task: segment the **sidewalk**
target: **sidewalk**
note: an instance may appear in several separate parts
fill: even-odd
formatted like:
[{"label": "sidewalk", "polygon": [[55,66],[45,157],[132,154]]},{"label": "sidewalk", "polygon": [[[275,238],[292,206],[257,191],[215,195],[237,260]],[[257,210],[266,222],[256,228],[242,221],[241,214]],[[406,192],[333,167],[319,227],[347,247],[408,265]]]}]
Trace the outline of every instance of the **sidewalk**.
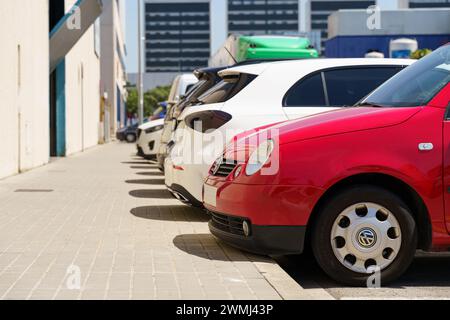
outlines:
[{"label": "sidewalk", "polygon": [[314,290],[305,291],[271,259],[246,254],[222,244],[210,235],[207,225],[208,218],[203,212],[182,205],[169,194],[164,185],[164,179],[154,166],[134,156],[134,145],[116,143],[92,149],[82,154],[56,161],[47,166],[0,181],[0,299],[293,299],[325,298],[321,293]]}]

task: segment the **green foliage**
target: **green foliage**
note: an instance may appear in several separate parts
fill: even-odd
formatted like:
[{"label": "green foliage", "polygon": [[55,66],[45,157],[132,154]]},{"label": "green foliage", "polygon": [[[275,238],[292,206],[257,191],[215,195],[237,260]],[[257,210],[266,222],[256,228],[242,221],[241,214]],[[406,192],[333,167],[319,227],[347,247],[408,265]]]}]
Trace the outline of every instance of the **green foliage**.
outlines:
[{"label": "green foliage", "polygon": [[432,53],[432,50],[428,49],[421,49],[417,50],[411,54],[411,58],[413,59],[417,59],[418,60],[422,58],[431,53]]},{"label": "green foliage", "polygon": [[[160,86],[148,91],[144,93],[144,116],[147,117],[151,116],[158,107],[158,103],[165,101],[167,101],[170,92],[171,86]],[[138,114],[138,93],[136,88],[128,89],[127,109],[128,113],[134,114]]]},{"label": "green foliage", "polygon": [[159,107],[158,103],[165,101],[169,100],[168,99],[169,93],[170,95],[171,86],[160,86],[146,92],[144,95],[144,113],[146,117],[152,115],[155,110]]},{"label": "green foliage", "polygon": [[128,96],[126,104],[127,106],[127,112],[130,114],[137,114],[138,110],[138,93],[136,88],[133,88],[128,90]]}]

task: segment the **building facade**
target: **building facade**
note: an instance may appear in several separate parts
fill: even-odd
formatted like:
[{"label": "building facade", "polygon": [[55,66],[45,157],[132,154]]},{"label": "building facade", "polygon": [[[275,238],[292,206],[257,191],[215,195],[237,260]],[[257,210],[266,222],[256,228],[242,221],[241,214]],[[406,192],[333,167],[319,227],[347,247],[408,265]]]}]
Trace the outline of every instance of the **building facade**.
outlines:
[{"label": "building facade", "polygon": [[[90,22],[102,8],[96,0],[84,0],[76,2],[80,6],[74,7],[75,0],[24,0],[20,1],[3,1],[0,6],[0,36],[2,40],[2,49],[0,53],[0,94],[2,98],[0,110],[5,121],[0,128],[2,139],[0,143],[0,179],[47,164],[52,156],[64,156],[82,151],[98,143],[99,133],[98,129],[100,98],[100,58],[95,49],[95,29]],[[94,13],[94,17],[84,14],[84,20],[75,21],[75,28],[63,30],[67,23],[67,18],[72,16],[79,17],[79,8],[90,8],[89,13]],[[61,37],[67,41],[59,42],[54,46],[54,37]]]},{"label": "building facade", "polygon": [[[357,0],[338,1],[334,0],[145,0],[145,13],[144,26],[146,35],[145,46],[145,72],[149,74],[143,78],[150,79],[151,83],[145,83],[144,88],[152,88],[158,85],[167,85],[179,73],[190,72],[199,67],[206,67],[208,58],[218,50],[226,40],[229,34],[254,35],[270,34],[275,35],[307,35],[318,49],[323,52],[324,47],[322,45],[327,38],[328,26],[328,16],[334,11],[341,9],[361,9],[373,5],[377,1]],[[129,77],[132,83],[137,76],[131,73]]]},{"label": "building facade", "polygon": [[375,0],[372,1],[362,0],[342,1],[338,0],[311,0],[311,30],[317,32],[320,36],[321,42],[321,46],[320,48],[323,55],[325,52],[325,42],[328,38],[328,17],[334,12],[338,10],[345,9],[367,9],[368,7],[376,4]]},{"label": "building facade", "polygon": [[412,8],[450,8],[450,0],[409,0],[409,7]]},{"label": "building facade", "polygon": [[126,101],[127,93],[125,88],[127,79],[125,62],[127,53],[125,39],[125,27],[124,23],[125,13],[125,0],[103,0],[103,11],[99,21],[100,35],[101,71],[101,94],[100,131],[101,141],[110,141],[117,129],[127,124]]},{"label": "building facade", "polygon": [[[230,33],[245,35],[259,35],[263,34],[284,35],[307,35],[313,44],[321,53],[325,55],[325,43],[329,37],[328,31],[329,27],[328,17],[334,12],[348,9],[365,10],[379,2],[375,0],[196,0],[145,0],[145,29],[146,33],[145,56],[146,66],[144,71],[148,73],[144,76],[146,89],[169,84],[176,74],[191,71],[197,67],[203,67],[207,65],[207,55],[213,55],[224,43]],[[450,7],[450,0],[393,0],[388,4],[393,9]],[[130,74],[130,81],[136,78],[135,74]],[[386,0],[381,8],[386,6]]]},{"label": "building facade", "polygon": [[47,163],[49,158],[49,103],[49,91],[48,72],[49,68],[48,5],[48,0],[24,0],[22,1],[2,1],[0,12],[0,37],[2,41],[2,50],[0,50],[0,95],[2,99],[0,106],[3,122],[0,128],[0,134],[2,138],[0,142],[0,178],[15,174]]},{"label": "building facade", "polygon": [[[65,156],[81,152],[98,144],[100,136],[99,126],[100,120],[100,53],[96,48],[96,41],[99,31],[93,24],[77,42],[65,57],[65,99],[66,149]],[[75,4],[76,0],[66,0],[66,8],[70,8]]]},{"label": "building facade", "polygon": [[228,33],[248,35],[262,35],[271,34],[275,35],[298,34],[299,30],[299,0],[282,0],[278,1],[260,0],[228,0]]},{"label": "building facade", "polygon": [[[102,10],[98,2],[94,0],[68,0],[62,1],[50,0],[49,16],[50,26],[50,62],[54,61],[52,46],[57,46],[65,49],[65,55],[59,58],[57,65],[50,75],[50,118],[49,126],[50,156],[55,157],[65,156],[83,151],[98,144],[100,137],[99,125],[100,113],[100,51],[98,50],[99,28],[93,24]],[[53,37],[61,36],[57,42],[52,42]],[[96,7],[99,11],[93,11]],[[70,23],[75,24],[69,27]]]},{"label": "building facade", "polygon": [[[329,18],[329,38],[326,45],[326,54],[328,57],[343,58],[363,57],[369,51],[376,50],[382,52],[386,58],[390,56],[390,41],[403,38],[416,39],[419,49],[429,49],[433,50],[450,42],[450,8],[424,8],[419,10],[410,9],[392,10],[384,10],[381,15],[380,28],[371,30],[367,26],[367,21],[368,15],[366,10],[340,10],[332,14]],[[418,24],[417,21],[428,21],[423,24]]]},{"label": "building facade", "polygon": [[208,0],[188,1],[170,1],[147,0],[145,4],[145,72],[168,73],[176,73],[189,72],[198,67],[206,66],[210,55],[210,5]]}]

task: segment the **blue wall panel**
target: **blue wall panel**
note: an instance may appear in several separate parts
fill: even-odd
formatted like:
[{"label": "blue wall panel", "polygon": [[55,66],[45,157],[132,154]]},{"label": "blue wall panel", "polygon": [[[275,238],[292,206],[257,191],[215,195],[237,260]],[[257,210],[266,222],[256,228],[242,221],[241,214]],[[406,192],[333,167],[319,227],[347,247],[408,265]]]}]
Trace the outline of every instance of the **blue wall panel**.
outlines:
[{"label": "blue wall panel", "polygon": [[389,57],[389,45],[390,41],[400,38],[412,38],[417,40],[421,49],[426,48],[433,50],[449,42],[450,42],[450,34],[448,35],[400,35],[378,36],[338,36],[326,41],[325,56],[331,58],[355,58],[362,57],[371,49],[375,49],[384,53],[385,57]]},{"label": "blue wall panel", "polygon": [[58,157],[64,157],[66,154],[66,107],[65,84],[65,60],[61,61],[56,68],[56,152]]}]

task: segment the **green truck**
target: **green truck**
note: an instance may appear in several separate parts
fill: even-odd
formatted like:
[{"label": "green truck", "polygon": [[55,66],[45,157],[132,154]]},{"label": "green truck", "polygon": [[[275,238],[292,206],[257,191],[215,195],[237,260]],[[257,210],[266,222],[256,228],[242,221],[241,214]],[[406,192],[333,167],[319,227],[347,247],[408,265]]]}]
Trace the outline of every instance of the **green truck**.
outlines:
[{"label": "green truck", "polygon": [[272,59],[305,59],[318,58],[319,54],[314,48],[308,38],[303,37],[285,36],[246,36],[232,35],[227,40],[223,46],[217,51],[215,55],[210,58],[209,67],[216,67],[232,65],[238,63],[249,60]]}]

